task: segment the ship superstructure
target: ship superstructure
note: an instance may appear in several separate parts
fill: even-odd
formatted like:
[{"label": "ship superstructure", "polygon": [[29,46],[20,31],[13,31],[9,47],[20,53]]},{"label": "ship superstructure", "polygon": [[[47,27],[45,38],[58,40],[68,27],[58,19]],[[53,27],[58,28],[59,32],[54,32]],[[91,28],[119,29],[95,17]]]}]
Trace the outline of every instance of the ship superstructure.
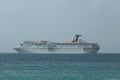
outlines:
[{"label": "ship superstructure", "polygon": [[76,53],[74,54],[87,53],[91,53],[95,54],[97,53],[99,49],[99,45],[96,43],[89,43],[81,39],[77,39],[82,35],[75,35],[72,41],[68,43],[52,42],[43,40],[39,41],[25,41],[19,45],[21,46],[17,48],[14,48],[17,52],[22,53],[44,53],[42,54],[46,53],[48,54],[50,53],[55,54],[53,53],[57,54],[62,53],[69,54],[74,53],[72,54]]}]

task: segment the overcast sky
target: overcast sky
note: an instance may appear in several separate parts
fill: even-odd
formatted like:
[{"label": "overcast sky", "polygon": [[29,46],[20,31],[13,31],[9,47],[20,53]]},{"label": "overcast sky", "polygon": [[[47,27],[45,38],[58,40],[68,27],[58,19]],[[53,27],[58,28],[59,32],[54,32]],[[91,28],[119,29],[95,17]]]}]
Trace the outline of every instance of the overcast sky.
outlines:
[{"label": "overcast sky", "polygon": [[99,44],[101,48],[99,52],[120,52],[120,0],[0,0],[0,52],[14,52],[13,48],[18,46],[22,41],[29,40],[45,40],[61,42],[70,42],[75,34],[80,34],[84,35],[81,38],[89,42],[95,42]]}]

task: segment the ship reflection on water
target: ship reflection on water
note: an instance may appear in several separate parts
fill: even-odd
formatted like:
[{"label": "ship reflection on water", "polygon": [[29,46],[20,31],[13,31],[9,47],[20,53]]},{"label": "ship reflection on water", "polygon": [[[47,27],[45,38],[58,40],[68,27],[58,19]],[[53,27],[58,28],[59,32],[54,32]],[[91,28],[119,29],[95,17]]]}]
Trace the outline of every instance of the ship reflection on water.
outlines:
[{"label": "ship reflection on water", "polygon": [[1,53],[0,56],[0,61],[72,61],[87,62],[120,62],[120,54],[114,54],[116,53],[110,54],[101,54],[103,53],[95,54],[43,54],[45,53],[41,54],[37,54],[33,53],[34,54],[28,53],[26,53],[22,54],[24,53],[17,54],[19,53],[15,53],[9,54],[11,53],[7,54],[9,53]]}]

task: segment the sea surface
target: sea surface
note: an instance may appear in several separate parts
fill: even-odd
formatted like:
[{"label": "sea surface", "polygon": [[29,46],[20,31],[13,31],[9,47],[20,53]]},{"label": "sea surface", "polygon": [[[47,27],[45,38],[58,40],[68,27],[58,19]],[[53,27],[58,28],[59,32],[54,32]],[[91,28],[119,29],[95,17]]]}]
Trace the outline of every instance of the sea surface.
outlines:
[{"label": "sea surface", "polygon": [[110,54],[90,54],[92,55],[84,54],[26,54],[8,53],[1,53],[0,56],[0,80],[120,80],[120,54],[114,54],[116,53]]}]

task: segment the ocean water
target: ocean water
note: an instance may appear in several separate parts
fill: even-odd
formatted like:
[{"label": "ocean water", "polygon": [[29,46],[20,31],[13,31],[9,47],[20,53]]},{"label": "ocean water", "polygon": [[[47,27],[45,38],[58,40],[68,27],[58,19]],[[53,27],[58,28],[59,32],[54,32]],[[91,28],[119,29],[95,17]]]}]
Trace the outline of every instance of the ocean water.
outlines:
[{"label": "ocean water", "polygon": [[11,54],[1,53],[0,56],[0,80],[120,80],[120,54],[102,54],[92,55],[80,54],[82,55],[74,54],[60,54],[62,55],[56,54],[18,54]]}]

